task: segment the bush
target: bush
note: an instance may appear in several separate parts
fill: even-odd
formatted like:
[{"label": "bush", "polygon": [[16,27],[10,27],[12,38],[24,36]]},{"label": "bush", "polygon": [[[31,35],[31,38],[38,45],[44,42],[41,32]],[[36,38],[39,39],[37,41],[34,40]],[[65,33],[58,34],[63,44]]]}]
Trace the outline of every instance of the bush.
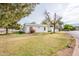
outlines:
[{"label": "bush", "polygon": [[52,32],[52,30],[48,30],[48,32]]},{"label": "bush", "polygon": [[34,33],[36,31],[32,29],[31,28],[30,33]]},{"label": "bush", "polygon": [[20,31],[18,32],[15,33],[17,34],[24,34],[26,32]]},{"label": "bush", "polygon": [[32,28],[34,27],[30,27],[30,33],[34,33],[35,31],[36,30]]}]

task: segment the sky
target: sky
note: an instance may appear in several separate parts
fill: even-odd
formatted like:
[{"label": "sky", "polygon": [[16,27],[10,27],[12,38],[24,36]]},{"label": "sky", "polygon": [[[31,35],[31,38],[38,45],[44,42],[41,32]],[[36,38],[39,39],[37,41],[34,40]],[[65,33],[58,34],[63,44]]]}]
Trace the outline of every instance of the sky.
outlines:
[{"label": "sky", "polygon": [[32,11],[32,12],[27,18],[27,16],[23,18],[18,22],[21,24],[27,23],[36,22],[38,24],[40,24],[45,18],[45,13],[44,15],[45,10],[50,13],[51,18],[55,17],[54,16],[54,12],[55,13],[59,16],[63,17],[62,20],[66,25],[66,23],[69,24],[78,24],[79,22],[79,18],[78,20],[79,16],[79,11],[78,13],[79,9],[79,4],[75,4],[63,3],[41,3],[35,7],[34,11]]}]

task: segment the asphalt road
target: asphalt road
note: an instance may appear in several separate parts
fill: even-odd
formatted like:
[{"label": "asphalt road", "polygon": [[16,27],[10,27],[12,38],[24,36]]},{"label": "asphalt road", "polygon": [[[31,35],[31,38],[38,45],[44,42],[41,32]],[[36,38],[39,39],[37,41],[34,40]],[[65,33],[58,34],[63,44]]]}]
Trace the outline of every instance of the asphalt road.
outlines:
[{"label": "asphalt road", "polygon": [[79,56],[79,31],[71,31],[67,32],[67,33],[73,36],[76,40],[76,44],[73,54],[73,56]]}]

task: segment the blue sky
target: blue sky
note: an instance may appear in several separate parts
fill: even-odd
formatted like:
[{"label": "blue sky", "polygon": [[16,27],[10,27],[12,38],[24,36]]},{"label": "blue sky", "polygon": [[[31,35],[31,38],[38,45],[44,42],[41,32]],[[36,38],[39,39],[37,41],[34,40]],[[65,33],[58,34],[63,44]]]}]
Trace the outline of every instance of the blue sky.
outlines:
[{"label": "blue sky", "polygon": [[62,20],[64,23],[74,24],[79,23],[78,20],[79,22],[78,17],[79,19],[79,11],[78,13],[79,8],[79,4],[75,4],[63,3],[42,3],[36,6],[34,11],[31,13],[33,14],[31,14],[27,17],[22,18],[22,19],[18,22],[22,24],[26,23],[37,22],[35,23],[39,24],[44,20],[45,16],[44,13],[46,9],[49,13],[50,11],[50,15],[52,19],[55,12],[56,12],[58,16],[62,16],[63,17]]}]

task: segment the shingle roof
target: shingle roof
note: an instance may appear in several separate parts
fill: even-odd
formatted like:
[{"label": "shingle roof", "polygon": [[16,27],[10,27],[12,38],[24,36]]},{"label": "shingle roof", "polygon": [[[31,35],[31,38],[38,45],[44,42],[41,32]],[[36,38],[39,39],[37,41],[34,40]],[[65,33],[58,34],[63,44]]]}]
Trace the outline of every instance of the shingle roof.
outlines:
[{"label": "shingle roof", "polygon": [[25,24],[25,26],[38,26],[43,27],[48,25],[36,24]]}]

